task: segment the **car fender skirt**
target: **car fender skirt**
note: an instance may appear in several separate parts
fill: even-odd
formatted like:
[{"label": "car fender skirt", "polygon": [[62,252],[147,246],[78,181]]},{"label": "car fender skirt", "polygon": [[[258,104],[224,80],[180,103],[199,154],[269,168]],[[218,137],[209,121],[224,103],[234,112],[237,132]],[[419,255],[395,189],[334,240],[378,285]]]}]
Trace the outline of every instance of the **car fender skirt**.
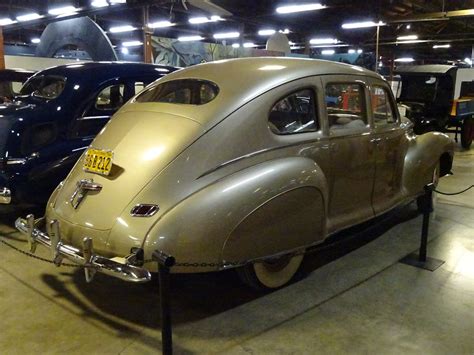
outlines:
[{"label": "car fender skirt", "polygon": [[223,254],[223,260],[234,260],[257,259],[279,254],[285,251],[289,251],[310,245],[324,238],[325,212],[323,196],[319,190],[313,187],[301,187],[276,196],[255,210],[242,221],[233,231],[225,243]]}]

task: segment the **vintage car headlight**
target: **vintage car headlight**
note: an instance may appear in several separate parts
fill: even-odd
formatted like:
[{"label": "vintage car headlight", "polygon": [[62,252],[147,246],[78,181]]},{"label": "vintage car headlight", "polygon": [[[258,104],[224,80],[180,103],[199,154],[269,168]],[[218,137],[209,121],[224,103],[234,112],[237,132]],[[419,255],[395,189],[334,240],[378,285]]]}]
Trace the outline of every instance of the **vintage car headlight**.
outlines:
[{"label": "vintage car headlight", "polygon": [[135,206],[134,206],[130,212],[131,215],[135,217],[149,217],[154,215],[159,209],[160,208],[156,205],[152,204],[139,204]]}]

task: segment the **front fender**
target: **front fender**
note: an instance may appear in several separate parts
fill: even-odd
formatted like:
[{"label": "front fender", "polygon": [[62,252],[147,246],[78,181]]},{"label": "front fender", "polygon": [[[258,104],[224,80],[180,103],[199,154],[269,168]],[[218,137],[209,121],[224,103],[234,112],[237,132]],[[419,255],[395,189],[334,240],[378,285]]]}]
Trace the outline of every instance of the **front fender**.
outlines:
[{"label": "front fender", "polygon": [[454,154],[454,144],[450,138],[446,134],[438,132],[430,132],[411,138],[405,159],[403,178],[403,185],[408,196],[416,196],[422,193],[424,186],[432,181],[433,171],[444,155],[449,155],[451,162]]},{"label": "front fender", "polygon": [[[178,204],[159,219],[149,232],[144,243],[145,258],[149,257],[154,250],[159,250],[174,256],[178,262],[193,262],[220,263],[224,261],[245,261],[290,250],[316,242],[325,235],[325,216],[327,196],[327,186],[326,179],[321,169],[311,159],[300,157],[292,157],[269,161],[241,170],[215,182],[190,196]],[[191,269],[176,266],[172,271],[179,272],[197,272],[217,270],[218,267]]]}]

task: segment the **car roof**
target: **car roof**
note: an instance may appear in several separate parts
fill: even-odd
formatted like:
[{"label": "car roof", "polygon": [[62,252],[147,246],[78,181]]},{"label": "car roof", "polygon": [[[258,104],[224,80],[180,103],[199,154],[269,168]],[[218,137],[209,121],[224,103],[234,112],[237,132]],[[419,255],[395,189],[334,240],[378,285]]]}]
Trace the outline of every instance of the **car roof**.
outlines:
[{"label": "car roof", "polygon": [[[187,117],[196,121],[209,128],[233,112],[252,100],[266,92],[283,84],[306,77],[331,74],[346,75],[361,75],[375,78],[386,81],[383,77],[374,72],[357,66],[322,60],[296,58],[266,57],[255,57],[224,60],[201,64],[176,71],[158,80],[154,85],[158,85],[165,82],[182,79],[198,79],[205,80],[215,83],[219,88],[219,92],[215,99],[208,103],[200,106],[190,105],[177,105],[157,103],[152,107],[151,102],[149,108]],[[123,109],[140,109],[132,105]]]},{"label": "car roof", "polygon": [[103,77],[108,77],[116,75],[121,76],[128,76],[141,75],[149,73],[156,73],[156,71],[163,75],[178,69],[174,67],[170,66],[128,62],[80,62],[57,66],[45,69],[37,73],[37,75],[51,75],[74,76],[82,76],[87,73],[88,77],[92,76],[98,80]]}]

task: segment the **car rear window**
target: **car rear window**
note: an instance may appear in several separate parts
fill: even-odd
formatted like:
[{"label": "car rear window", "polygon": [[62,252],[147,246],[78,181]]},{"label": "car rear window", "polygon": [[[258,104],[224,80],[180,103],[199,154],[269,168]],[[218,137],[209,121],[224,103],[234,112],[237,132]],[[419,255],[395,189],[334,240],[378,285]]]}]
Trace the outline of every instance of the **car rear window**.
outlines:
[{"label": "car rear window", "polygon": [[134,100],[137,102],[159,102],[177,104],[202,105],[212,101],[218,94],[219,90],[216,84],[208,81],[195,79],[182,79],[180,80],[175,80],[162,83],[145,90]]}]

